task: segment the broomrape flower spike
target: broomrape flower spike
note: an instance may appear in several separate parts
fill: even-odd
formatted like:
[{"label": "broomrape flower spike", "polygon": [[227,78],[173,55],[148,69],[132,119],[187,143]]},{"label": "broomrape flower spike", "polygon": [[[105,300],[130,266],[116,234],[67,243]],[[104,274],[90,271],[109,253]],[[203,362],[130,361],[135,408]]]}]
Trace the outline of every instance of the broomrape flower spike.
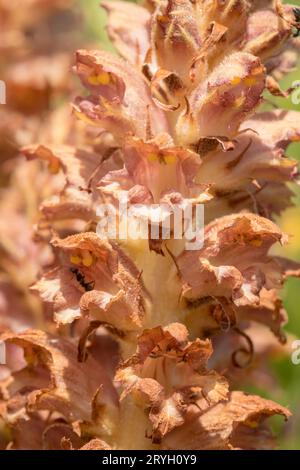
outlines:
[{"label": "broomrape flower spike", "polygon": [[[270,250],[274,245],[287,243],[287,237],[272,220],[291,204],[292,192],[289,185],[297,180],[297,164],[284,155],[288,144],[300,140],[299,112],[274,110],[262,112],[259,107],[266,89],[275,94],[281,89],[276,81],[296,63],[298,15],[293,7],[276,1],[220,0],[156,0],[140,5],[119,1],[102,3],[108,14],[108,33],[119,55],[99,50],[77,50],[75,72],[88,92],[73,103],[74,115],[85,124],[85,131],[78,145],[37,144],[24,147],[23,152],[28,160],[43,159],[63,181],[58,194],[42,204],[43,218],[53,230],[50,242],[54,257],[51,269],[44,269],[41,276],[31,288],[45,303],[57,328],[33,329],[24,332],[6,331],[0,335],[0,340],[10,345],[7,355],[17,347],[24,350],[22,365],[4,384],[2,415],[12,433],[12,446],[18,447],[20,429],[41,430],[43,448],[86,449],[270,449],[275,445],[267,418],[278,414],[287,419],[291,414],[287,408],[274,402],[233,389],[255,379],[255,373],[264,370],[264,362],[274,351],[284,353],[286,339],[283,328],[287,319],[279,294],[286,277],[300,275],[300,266],[296,263],[273,255]],[[194,208],[204,204],[205,222],[201,244],[193,250],[186,246],[185,225],[181,236],[175,236],[174,206],[183,211],[188,207]],[[112,236],[97,236],[105,215],[99,208],[103,204],[109,205],[118,222],[122,219],[120,200],[132,212],[136,225],[148,223],[148,237],[136,237],[131,225],[126,237],[117,237],[117,226]],[[162,236],[163,221],[170,216],[169,237]],[[156,236],[151,236],[153,224],[157,227]],[[162,207],[159,217],[153,207]],[[60,227],[68,220],[68,230]],[[194,222],[195,210],[189,218]]]}]

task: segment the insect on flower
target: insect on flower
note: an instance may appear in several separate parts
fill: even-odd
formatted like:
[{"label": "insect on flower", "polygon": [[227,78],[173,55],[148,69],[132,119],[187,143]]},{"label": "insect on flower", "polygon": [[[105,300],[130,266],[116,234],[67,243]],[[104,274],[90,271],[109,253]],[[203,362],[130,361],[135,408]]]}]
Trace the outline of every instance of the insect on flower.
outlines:
[{"label": "insect on flower", "polygon": [[293,32],[293,37],[298,37],[300,34],[300,9],[296,7],[297,8],[293,8],[293,11],[295,18],[296,21],[294,25],[295,29],[294,34]]},{"label": "insect on flower", "polygon": [[84,276],[80,271],[78,268],[70,268],[70,270],[75,276],[77,281],[85,290],[86,291],[91,291],[94,289],[95,285],[95,281],[87,282],[86,281]]}]

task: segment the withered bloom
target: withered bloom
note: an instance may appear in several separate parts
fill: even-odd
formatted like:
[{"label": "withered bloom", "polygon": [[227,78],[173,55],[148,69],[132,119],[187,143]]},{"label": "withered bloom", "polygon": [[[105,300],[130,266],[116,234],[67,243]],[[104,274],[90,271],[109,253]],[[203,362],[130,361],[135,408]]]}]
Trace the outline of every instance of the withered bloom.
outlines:
[{"label": "withered bloom", "polygon": [[[74,69],[86,91],[73,102],[73,112],[80,122],[70,124],[63,137],[38,135],[37,143],[27,142],[22,151],[26,158],[47,167],[56,182],[41,204],[41,220],[36,222],[36,237],[46,245],[51,255],[46,263],[38,263],[39,271],[30,289],[41,299],[48,317],[43,327],[19,331],[6,321],[0,339],[8,344],[8,364],[1,386],[0,416],[9,430],[9,448],[80,449],[267,449],[276,445],[266,419],[274,415],[291,416],[290,410],[269,400],[239,391],[249,370],[248,379],[263,378],[268,387],[272,378],[264,368],[264,356],[284,353],[286,315],[279,295],[286,277],[300,275],[300,266],[272,254],[272,246],[289,242],[273,219],[292,202],[290,184],[298,177],[297,163],[284,154],[290,142],[300,141],[299,115],[293,111],[259,111],[265,89],[276,95],[282,93],[276,80],[293,66],[297,41],[293,36],[298,25],[293,8],[279,1],[217,0],[157,0],[142,6],[120,1],[103,3],[108,13],[108,33],[120,56],[101,50],[78,50]],[[136,238],[132,230],[122,239],[112,235],[102,239],[95,228],[105,215],[98,213],[99,205],[108,202],[120,219],[118,202],[122,200],[133,212],[136,223],[146,220],[160,228],[176,206],[183,210],[204,203],[205,221],[203,245],[190,251],[182,239],[175,238],[175,219],[168,237]],[[64,75],[53,74],[53,87],[59,88]],[[155,204],[164,208],[154,212]]]}]

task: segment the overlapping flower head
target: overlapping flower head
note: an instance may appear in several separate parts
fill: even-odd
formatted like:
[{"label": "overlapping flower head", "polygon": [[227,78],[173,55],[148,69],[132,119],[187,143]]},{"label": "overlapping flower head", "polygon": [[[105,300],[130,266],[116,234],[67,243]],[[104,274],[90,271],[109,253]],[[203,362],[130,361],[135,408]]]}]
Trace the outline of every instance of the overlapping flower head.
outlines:
[{"label": "overlapping flower head", "polygon": [[[42,203],[43,219],[56,228],[51,243],[54,261],[32,288],[52,311],[57,330],[51,334],[35,330],[20,333],[4,332],[3,339],[24,349],[24,360],[2,385],[3,415],[11,428],[12,446],[21,447],[21,429],[26,426],[36,447],[139,449],[237,449],[271,448],[275,444],[265,419],[277,413],[289,418],[289,410],[273,402],[232,390],[231,382],[238,386],[240,368],[263,362],[255,348],[265,337],[265,347],[260,347],[261,354],[275,349],[269,330],[280,345],[286,341],[282,327],[287,319],[278,294],[287,276],[299,274],[299,265],[271,254],[272,245],[288,241],[272,219],[291,203],[290,183],[297,180],[297,165],[284,154],[289,143],[300,140],[298,112],[278,111],[259,112],[265,90],[285,96],[276,80],[295,66],[297,45],[295,37],[298,26],[294,8],[276,1],[216,0],[164,0],[147,2],[145,6],[122,2],[108,2],[103,5],[108,12],[108,32],[119,55],[97,50],[77,52],[75,70],[85,89],[73,105],[75,116],[87,124],[91,137],[75,146],[47,145],[41,141],[22,150],[28,159],[41,159],[62,176],[64,182],[58,194]],[[171,239],[101,239],[96,232],[99,203],[108,202],[117,208],[120,199],[130,206],[138,204],[134,217],[160,223],[172,207],[205,204],[204,246],[196,250],[187,250],[183,240]],[[160,203],[168,208],[155,219],[151,207]],[[70,221],[69,237],[60,224]]]}]

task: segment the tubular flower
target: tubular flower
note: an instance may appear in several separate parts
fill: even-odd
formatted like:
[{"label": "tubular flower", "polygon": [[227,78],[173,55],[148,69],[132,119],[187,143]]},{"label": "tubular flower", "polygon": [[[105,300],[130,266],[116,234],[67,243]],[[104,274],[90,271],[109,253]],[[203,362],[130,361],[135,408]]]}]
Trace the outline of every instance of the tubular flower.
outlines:
[{"label": "tubular flower", "polygon": [[[298,45],[294,33],[299,24],[293,8],[278,1],[218,0],[159,0],[142,6],[120,1],[103,3],[108,15],[108,33],[120,56],[100,50],[78,50],[74,70],[86,91],[74,100],[73,113],[79,122],[70,124],[62,139],[54,136],[27,142],[22,151],[28,160],[41,160],[59,182],[57,191],[52,191],[41,204],[41,217],[35,232],[48,246],[52,257],[42,267],[30,290],[38,295],[47,312],[47,326],[23,331],[3,328],[0,340],[7,342],[9,363],[0,390],[0,413],[9,430],[11,448],[114,449],[269,449],[276,445],[266,418],[276,415],[291,417],[288,408],[238,390],[247,382],[261,378],[270,390],[275,379],[268,371],[265,359],[286,352],[284,326],[288,319],[279,294],[287,276],[299,277],[300,265],[274,255],[273,246],[288,243],[288,238],[275,223],[273,218],[292,203],[291,184],[298,179],[297,163],[284,154],[289,144],[300,140],[299,117],[297,111],[260,111],[264,91],[286,96],[291,90],[281,91],[277,80],[293,66]],[[112,209],[117,223],[114,232],[98,233],[104,227],[107,206]],[[197,227],[190,238],[188,226],[195,225],[198,206],[204,206],[205,227]],[[175,208],[189,214],[187,224],[177,234]],[[124,204],[130,213],[126,236],[119,236]],[[147,237],[135,236],[145,221]],[[164,236],[164,222],[170,221],[168,236]],[[55,75],[53,83],[58,84],[62,77]],[[201,243],[193,250],[190,243]]]}]

